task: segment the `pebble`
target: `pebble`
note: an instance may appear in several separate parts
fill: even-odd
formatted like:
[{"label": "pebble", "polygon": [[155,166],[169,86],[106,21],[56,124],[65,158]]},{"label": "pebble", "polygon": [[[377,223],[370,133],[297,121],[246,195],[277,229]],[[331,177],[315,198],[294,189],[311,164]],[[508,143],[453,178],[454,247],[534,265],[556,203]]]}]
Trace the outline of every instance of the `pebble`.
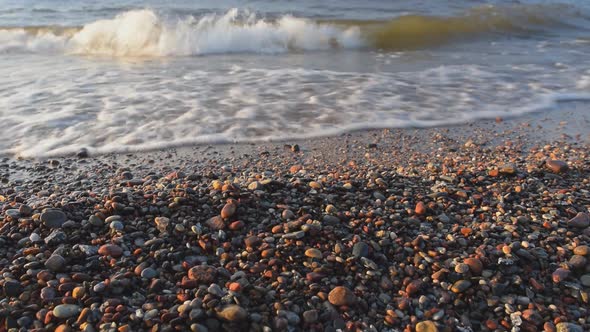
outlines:
[{"label": "pebble", "polygon": [[54,254],[47,259],[45,263],[45,267],[51,271],[55,272],[59,272],[64,270],[66,265],[66,261],[62,256],[55,254]]},{"label": "pebble", "polygon": [[415,209],[415,213],[418,215],[422,215],[426,213],[426,207],[424,203],[420,201],[420,202],[417,203]]},{"label": "pebble", "polygon": [[248,316],[248,315],[247,311],[243,308],[237,305],[229,305],[224,307],[219,311],[217,312],[217,316],[222,319],[232,322],[237,321],[244,321]]},{"label": "pebble", "polygon": [[22,286],[19,282],[15,281],[7,280],[9,281],[5,281],[3,286],[4,290],[4,294],[8,297],[17,297],[21,295],[23,291],[23,287]]},{"label": "pebble", "polygon": [[225,219],[232,217],[235,213],[237,209],[237,205],[234,200],[230,200],[229,202],[225,204],[221,211],[221,217]]},{"label": "pebble", "polygon": [[97,253],[103,256],[110,256],[116,258],[120,257],[123,253],[123,249],[119,246],[114,244],[107,244],[100,246]]},{"label": "pebble", "polygon": [[468,258],[464,260],[464,264],[468,265],[471,271],[474,275],[481,275],[483,270],[483,266],[482,261],[476,258]]},{"label": "pebble", "polygon": [[42,213],[40,217],[41,221],[49,228],[61,228],[64,223],[66,222],[67,218],[65,214],[65,213],[60,210],[49,210],[47,211]]},{"label": "pebble", "polygon": [[319,317],[318,311],[314,309],[315,310],[308,310],[304,312],[302,314],[304,322],[307,324],[311,324],[317,322],[317,321]]},{"label": "pebble", "polygon": [[590,274],[585,274],[580,277],[580,282],[581,282],[583,286],[590,287]]},{"label": "pebble", "polygon": [[556,328],[557,332],[584,332],[584,329],[579,325],[572,323],[565,322],[561,322],[556,325]]},{"label": "pebble", "polygon": [[573,218],[569,220],[568,225],[569,225],[576,228],[587,228],[590,224],[590,216],[586,213],[580,212]]},{"label": "pebble", "polygon": [[366,243],[361,241],[362,242],[355,243],[353,247],[352,253],[354,257],[367,257],[369,253],[369,247]]},{"label": "pebble", "polygon": [[561,160],[556,160],[548,159],[546,162],[546,166],[552,171],[555,173],[562,173],[566,172],[569,168],[568,164],[565,162]]},{"label": "pebble", "polygon": [[580,246],[575,247],[573,252],[575,255],[588,256],[589,252],[589,247],[586,245],[580,245]]},{"label": "pebble", "polygon": [[68,318],[78,314],[81,310],[79,306],[78,305],[70,304],[63,304],[56,306],[53,310],[53,316],[57,317],[58,318]]},{"label": "pebble", "polygon": [[217,276],[217,271],[214,267],[206,265],[200,265],[191,268],[188,272],[188,276],[190,279],[202,284],[210,284],[214,282]]},{"label": "pebble", "polygon": [[149,267],[144,269],[141,272],[141,277],[143,278],[150,279],[154,278],[158,276],[158,271],[152,268]]},{"label": "pebble", "polygon": [[438,329],[435,323],[431,321],[423,321],[416,324],[416,327],[415,331],[418,332],[438,332]]},{"label": "pebble", "polygon": [[357,300],[355,294],[349,289],[343,286],[337,286],[329,293],[328,298],[329,302],[333,305],[338,306],[351,306],[355,304]]},{"label": "pebble", "polygon": [[566,280],[570,274],[570,271],[562,268],[557,268],[556,271],[554,271],[552,275],[552,279],[554,283],[560,283]]},{"label": "pebble", "polygon": [[451,290],[452,291],[455,293],[461,293],[465,291],[472,286],[471,282],[467,280],[458,280],[452,285]]},{"label": "pebble", "polygon": [[305,256],[312,258],[321,259],[323,258],[322,252],[319,250],[314,248],[310,248],[305,251]]}]

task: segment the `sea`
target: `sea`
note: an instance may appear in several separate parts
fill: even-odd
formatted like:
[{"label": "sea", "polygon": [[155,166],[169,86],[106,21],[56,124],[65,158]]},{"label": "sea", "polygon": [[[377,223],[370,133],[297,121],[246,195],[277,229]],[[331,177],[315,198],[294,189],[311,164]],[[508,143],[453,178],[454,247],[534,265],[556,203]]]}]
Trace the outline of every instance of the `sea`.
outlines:
[{"label": "sea", "polygon": [[515,117],[532,112],[559,112],[562,104],[574,101],[590,105],[590,1],[566,0],[362,0],[147,0],[0,0],[0,156],[42,158],[75,154],[85,148],[90,154],[123,153],[198,144],[295,140],[335,135],[365,129],[445,126],[498,117]]}]

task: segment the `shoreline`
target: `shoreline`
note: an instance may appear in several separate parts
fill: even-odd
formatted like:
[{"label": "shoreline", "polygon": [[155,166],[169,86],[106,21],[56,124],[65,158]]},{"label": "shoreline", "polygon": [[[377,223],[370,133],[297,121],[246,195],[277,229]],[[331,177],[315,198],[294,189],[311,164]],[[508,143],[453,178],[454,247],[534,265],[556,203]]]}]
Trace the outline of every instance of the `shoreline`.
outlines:
[{"label": "shoreline", "polygon": [[105,155],[88,158],[54,158],[40,161],[5,158],[1,164],[0,269],[2,273],[2,326],[43,330],[121,331],[174,330],[211,331],[223,330],[368,331],[492,331],[518,328],[522,331],[582,331],[590,329],[589,321],[590,251],[590,117],[581,109],[530,114],[523,117],[438,128],[370,130],[317,139],[286,142],[185,147],[162,151]]}]

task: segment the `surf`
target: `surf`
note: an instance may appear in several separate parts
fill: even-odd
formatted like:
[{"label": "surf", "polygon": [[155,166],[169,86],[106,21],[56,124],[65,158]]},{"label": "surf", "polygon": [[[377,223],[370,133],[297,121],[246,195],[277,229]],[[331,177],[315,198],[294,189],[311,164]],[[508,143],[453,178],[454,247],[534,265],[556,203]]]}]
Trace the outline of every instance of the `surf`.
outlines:
[{"label": "surf", "polygon": [[0,53],[63,53],[73,55],[132,57],[195,56],[213,54],[246,53],[267,54],[352,49],[399,51],[437,47],[459,41],[488,39],[500,36],[532,36],[562,28],[570,28],[581,21],[587,21],[586,17],[571,7],[552,5],[520,5],[504,7],[489,6],[477,7],[455,16],[404,15],[386,21],[316,20],[288,15],[271,18],[262,17],[247,10],[233,9],[221,14],[208,14],[198,17],[191,15],[184,17],[169,18],[150,9],[134,10],[121,13],[114,18],[100,20],[78,27],[67,27],[53,26],[0,28]]}]

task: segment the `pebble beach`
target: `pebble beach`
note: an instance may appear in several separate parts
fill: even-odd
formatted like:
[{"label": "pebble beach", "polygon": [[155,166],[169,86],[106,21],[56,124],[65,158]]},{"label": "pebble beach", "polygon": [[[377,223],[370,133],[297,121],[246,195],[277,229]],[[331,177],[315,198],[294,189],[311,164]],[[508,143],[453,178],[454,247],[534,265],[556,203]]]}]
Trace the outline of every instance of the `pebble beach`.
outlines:
[{"label": "pebble beach", "polygon": [[4,158],[0,165],[0,331],[417,331],[559,331],[580,332],[589,330],[590,288],[590,143],[588,117],[582,111],[556,115],[551,112],[442,128],[361,131],[334,137],[292,142],[200,146],[142,153],[68,157],[41,160]]}]

